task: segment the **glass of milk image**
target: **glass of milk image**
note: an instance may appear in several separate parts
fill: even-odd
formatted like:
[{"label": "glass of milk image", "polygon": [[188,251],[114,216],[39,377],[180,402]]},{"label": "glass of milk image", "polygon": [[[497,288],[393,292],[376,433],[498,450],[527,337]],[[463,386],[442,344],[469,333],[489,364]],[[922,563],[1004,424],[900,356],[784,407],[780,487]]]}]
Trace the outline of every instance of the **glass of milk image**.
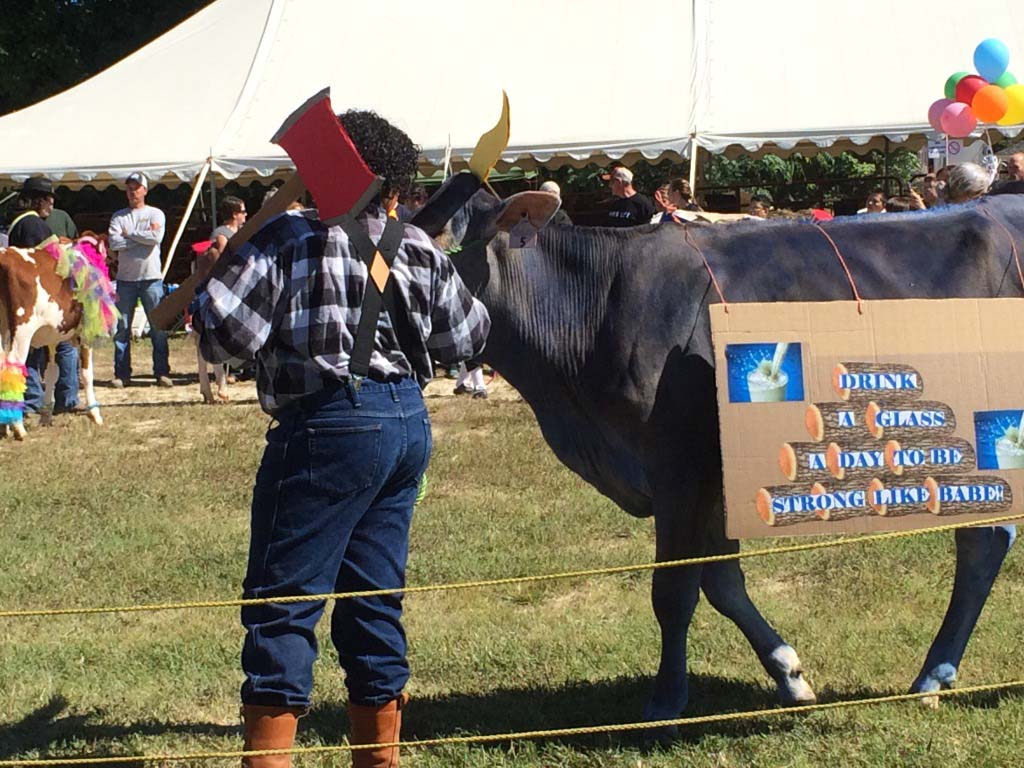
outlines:
[{"label": "glass of milk image", "polygon": [[755,368],[747,373],[747,386],[751,402],[781,402],[786,400],[786,390],[789,379],[788,374],[780,368],[788,348],[788,343],[777,343],[772,360],[763,359],[758,362]]},{"label": "glass of milk image", "polygon": [[1003,436],[995,441],[995,452],[998,469],[1024,469],[1024,446],[1021,439],[1021,427],[1008,427]]},{"label": "glass of milk image", "polygon": [[804,400],[804,392],[801,342],[772,342],[725,344],[726,379],[729,403],[774,403]]}]

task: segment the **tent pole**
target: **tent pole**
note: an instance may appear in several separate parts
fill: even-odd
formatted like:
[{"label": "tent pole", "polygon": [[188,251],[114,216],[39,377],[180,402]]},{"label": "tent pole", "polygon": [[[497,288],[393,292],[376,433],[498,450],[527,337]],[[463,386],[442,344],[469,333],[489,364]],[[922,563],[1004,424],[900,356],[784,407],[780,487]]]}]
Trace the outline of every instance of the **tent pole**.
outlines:
[{"label": "tent pole", "polygon": [[217,215],[216,185],[214,177],[210,177],[210,191],[211,205],[210,209],[211,225],[211,231],[218,226]]},{"label": "tent pole", "polygon": [[890,141],[888,137],[884,137],[884,144],[883,169],[883,186],[886,198],[889,196],[889,165]]},{"label": "tent pole", "polygon": [[211,167],[211,159],[208,158],[196,178],[191,196],[173,239],[171,245],[166,254],[160,279],[165,279],[170,267],[174,253],[180,241],[199,195],[206,177]]},{"label": "tent pole", "polygon": [[690,158],[689,181],[692,194],[696,200],[696,185],[698,158],[699,149],[695,133],[690,140]]}]

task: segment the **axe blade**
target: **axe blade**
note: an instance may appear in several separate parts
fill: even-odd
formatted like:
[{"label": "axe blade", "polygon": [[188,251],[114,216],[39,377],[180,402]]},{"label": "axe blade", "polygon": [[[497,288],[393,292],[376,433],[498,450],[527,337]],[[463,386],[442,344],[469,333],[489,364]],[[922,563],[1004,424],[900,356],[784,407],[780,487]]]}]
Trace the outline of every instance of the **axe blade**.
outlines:
[{"label": "axe blade", "polygon": [[321,221],[328,225],[333,224],[346,215],[354,215],[366,207],[378,192],[383,180],[369,169],[332,109],[329,88],[325,88],[310,98],[288,117],[271,140],[283,148],[294,162],[299,175],[316,202]]}]

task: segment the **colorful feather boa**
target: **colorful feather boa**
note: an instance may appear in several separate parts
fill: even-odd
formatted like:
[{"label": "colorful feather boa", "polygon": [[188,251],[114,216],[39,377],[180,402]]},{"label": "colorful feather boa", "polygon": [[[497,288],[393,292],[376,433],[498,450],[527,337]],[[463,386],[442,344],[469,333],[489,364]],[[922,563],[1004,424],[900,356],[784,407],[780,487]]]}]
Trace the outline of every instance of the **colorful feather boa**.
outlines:
[{"label": "colorful feather boa", "polygon": [[24,399],[27,372],[25,364],[9,362],[5,360],[0,363],[0,425],[16,424],[23,420],[25,406]]},{"label": "colorful feather boa", "polygon": [[104,255],[98,247],[99,243],[94,239],[85,237],[70,245],[48,244],[45,249],[57,260],[56,272],[60,277],[70,279],[75,300],[82,304],[83,312],[79,333],[84,343],[89,344],[99,338],[108,337],[114,332],[118,317],[116,306],[116,297],[109,275]]}]

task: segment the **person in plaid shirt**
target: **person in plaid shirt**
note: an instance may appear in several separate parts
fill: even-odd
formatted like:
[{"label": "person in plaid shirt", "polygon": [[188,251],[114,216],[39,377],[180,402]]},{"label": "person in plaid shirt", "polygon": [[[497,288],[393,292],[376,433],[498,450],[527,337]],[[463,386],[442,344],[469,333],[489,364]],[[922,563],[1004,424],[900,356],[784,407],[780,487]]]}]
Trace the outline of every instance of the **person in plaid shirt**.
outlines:
[{"label": "person in plaid shirt", "polygon": [[[274,218],[245,245],[220,259],[215,249],[204,256],[200,268],[211,273],[194,302],[193,320],[205,360],[238,364],[255,358],[260,405],[274,417],[254,488],[249,559],[243,594],[249,598],[400,588],[404,585],[410,523],[417,490],[431,451],[431,427],[420,388],[432,375],[432,358],[451,365],[479,355],[491,324],[485,307],[471,295],[446,257],[421,230],[407,223],[391,271],[398,307],[405,306],[416,342],[400,347],[395,324],[385,310],[381,312],[366,379],[350,377],[349,367],[368,272],[342,227],[325,227],[313,211],[291,211]],[[293,744],[298,718],[310,705],[313,663],[318,653],[315,627],[326,605],[320,601],[244,606],[241,619],[247,631],[241,661],[246,678],[241,691],[247,750],[287,749]],[[397,742],[409,671],[400,594],[337,601],[331,620],[331,636],[346,674],[352,744]],[[379,197],[356,218],[378,243],[390,211],[415,175],[419,151],[405,134],[373,113],[352,111],[338,116],[371,171],[385,179]],[[397,747],[353,751],[355,768],[398,765]],[[249,768],[290,766],[288,755],[247,758]]]}]

